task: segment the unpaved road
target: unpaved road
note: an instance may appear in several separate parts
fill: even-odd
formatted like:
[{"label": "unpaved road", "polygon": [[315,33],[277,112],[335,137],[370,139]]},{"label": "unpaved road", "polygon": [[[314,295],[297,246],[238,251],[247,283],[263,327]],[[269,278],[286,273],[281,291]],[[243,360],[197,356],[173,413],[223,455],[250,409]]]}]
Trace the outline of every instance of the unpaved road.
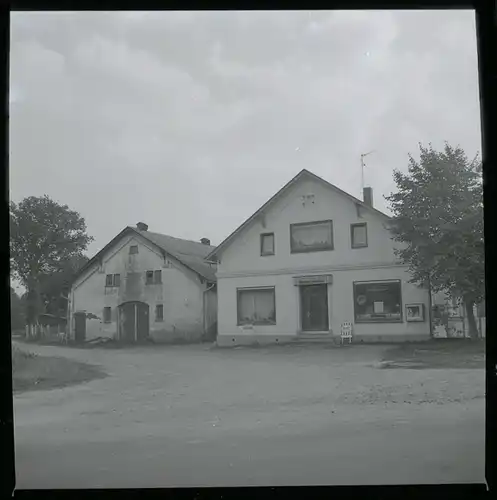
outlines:
[{"label": "unpaved road", "polygon": [[69,488],[347,484],[375,484],[484,482],[484,370],[381,370],[375,367],[382,348],[365,346],[321,351],[317,347],[244,350],[208,350],[204,347],[179,346],[111,351],[44,347],[33,348],[40,354],[60,355],[101,365],[110,377],[83,385],[57,390],[19,394],[15,398],[17,488]]}]

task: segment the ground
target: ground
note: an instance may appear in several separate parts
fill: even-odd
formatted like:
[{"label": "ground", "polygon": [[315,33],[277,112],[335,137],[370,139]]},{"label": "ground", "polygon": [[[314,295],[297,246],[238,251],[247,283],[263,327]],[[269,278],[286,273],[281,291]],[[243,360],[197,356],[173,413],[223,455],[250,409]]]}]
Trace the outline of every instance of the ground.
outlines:
[{"label": "ground", "polygon": [[41,355],[61,356],[97,365],[107,372],[109,377],[66,388],[15,395],[17,488],[60,488],[348,484],[380,484],[482,482],[484,478],[484,370],[480,368],[385,369],[381,361],[392,357],[392,351],[386,346],[347,346],[342,348],[282,347],[251,349],[213,349],[203,346],[147,346],[116,350],[40,346],[31,348]]}]

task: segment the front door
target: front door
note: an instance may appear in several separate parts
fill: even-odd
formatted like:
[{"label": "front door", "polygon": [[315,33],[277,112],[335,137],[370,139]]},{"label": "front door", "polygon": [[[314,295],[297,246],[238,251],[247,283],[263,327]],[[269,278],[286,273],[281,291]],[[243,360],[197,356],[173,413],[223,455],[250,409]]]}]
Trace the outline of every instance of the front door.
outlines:
[{"label": "front door", "polygon": [[125,342],[130,343],[135,341],[136,312],[135,302],[129,302],[122,305],[120,313],[121,315],[121,331],[119,336],[120,340]]},{"label": "front door", "polygon": [[149,335],[149,308],[148,304],[140,302],[136,302],[136,337],[137,341],[143,341],[147,339]]},{"label": "front door", "polygon": [[310,285],[300,286],[301,310],[301,321],[302,331],[329,331],[328,304],[328,291],[327,284],[314,284]]},{"label": "front door", "polygon": [[85,341],[86,333],[86,313],[82,312],[74,313],[75,329],[75,339],[74,339],[76,343],[81,343]]},{"label": "front door", "polygon": [[120,306],[120,318],[121,329],[119,337],[121,340],[128,343],[145,340],[149,334],[149,308],[148,304],[141,302],[127,302]]}]

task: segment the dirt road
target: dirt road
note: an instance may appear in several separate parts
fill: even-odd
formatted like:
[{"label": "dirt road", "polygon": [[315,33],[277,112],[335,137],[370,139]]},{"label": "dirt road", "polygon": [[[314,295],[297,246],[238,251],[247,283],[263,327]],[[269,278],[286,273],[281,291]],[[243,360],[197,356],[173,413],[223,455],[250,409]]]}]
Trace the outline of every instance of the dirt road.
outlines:
[{"label": "dirt road", "polygon": [[320,351],[314,349],[209,351],[202,347],[177,347],[154,350],[144,348],[122,351],[81,351],[65,348],[37,348],[38,352],[68,356],[102,365],[110,377],[70,388],[21,394],[15,398],[17,488],[140,487],[328,484],[383,484],[461,482],[482,482],[484,478],[484,370],[380,370],[374,366],[381,350],[363,346],[341,351]]}]

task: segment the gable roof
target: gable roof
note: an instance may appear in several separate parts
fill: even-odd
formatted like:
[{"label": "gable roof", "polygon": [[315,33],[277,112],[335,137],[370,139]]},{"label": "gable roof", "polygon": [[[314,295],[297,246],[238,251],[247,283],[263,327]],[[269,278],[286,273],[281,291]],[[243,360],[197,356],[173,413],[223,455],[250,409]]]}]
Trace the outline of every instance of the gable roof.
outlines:
[{"label": "gable roof", "polygon": [[204,259],[215,247],[190,240],[181,239],[158,233],[139,230],[133,227],[128,226],[115,237],[103,248],[84,266],[79,271],[74,279],[76,279],[84,272],[100,260],[107,251],[116,243],[125,236],[129,234],[137,234],[147,240],[162,251],[176,259],[189,269],[208,281],[212,282],[216,281],[215,270]]},{"label": "gable roof", "polygon": [[262,213],[272,205],[285,194],[288,190],[299,182],[307,178],[318,182],[328,188],[347,198],[360,206],[369,211],[377,214],[384,218],[391,219],[388,215],[366,204],[362,201],[306,169],[303,169],[285,185],[263,205],[251,216],[246,220],[211,252],[207,255],[206,259],[211,260],[216,258],[221,250],[225,249],[234,239],[237,235],[247,227]]}]

